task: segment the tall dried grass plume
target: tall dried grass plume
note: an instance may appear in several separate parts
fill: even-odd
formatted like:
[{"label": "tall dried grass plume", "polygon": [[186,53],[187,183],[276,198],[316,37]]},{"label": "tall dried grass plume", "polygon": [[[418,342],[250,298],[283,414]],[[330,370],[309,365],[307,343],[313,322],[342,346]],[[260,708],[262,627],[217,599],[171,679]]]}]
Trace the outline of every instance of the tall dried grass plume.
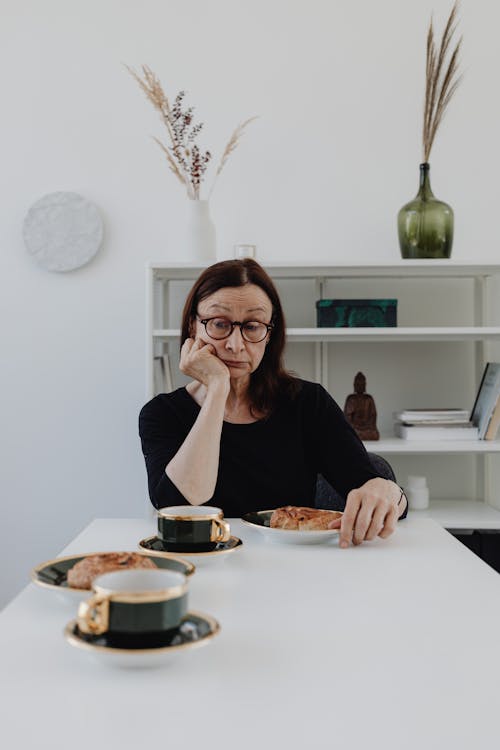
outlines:
[{"label": "tall dried grass plume", "polygon": [[462,76],[459,72],[459,54],[462,41],[461,37],[450,55],[450,47],[457,28],[457,18],[459,3],[455,2],[442,35],[438,51],[435,42],[432,18],[430,23],[427,37],[426,60],[426,75],[423,132],[423,161],[428,162],[436,133],[441,123],[450,101],[461,81]]}]

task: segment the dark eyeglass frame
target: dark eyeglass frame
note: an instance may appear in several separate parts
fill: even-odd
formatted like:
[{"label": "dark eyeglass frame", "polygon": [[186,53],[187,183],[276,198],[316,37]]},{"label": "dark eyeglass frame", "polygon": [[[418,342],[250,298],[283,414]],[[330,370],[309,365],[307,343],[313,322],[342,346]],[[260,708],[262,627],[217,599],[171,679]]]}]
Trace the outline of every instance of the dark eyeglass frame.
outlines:
[{"label": "dark eyeglass frame", "polygon": [[[202,319],[198,315],[197,318],[200,323],[204,325],[207,335],[214,340],[225,340],[231,336],[235,327],[238,326],[242,337],[247,343],[259,343],[265,339],[268,334],[275,328],[273,323],[266,324],[261,321],[253,320],[249,320],[241,322],[239,321],[231,321],[224,316],[218,316]],[[225,336],[217,337],[212,336],[208,333],[207,324],[212,320],[217,320],[217,319],[226,321],[230,324],[231,329]],[[266,327],[266,331],[261,339],[255,340],[248,339],[245,335],[243,326],[250,324],[248,323],[257,323]]]}]

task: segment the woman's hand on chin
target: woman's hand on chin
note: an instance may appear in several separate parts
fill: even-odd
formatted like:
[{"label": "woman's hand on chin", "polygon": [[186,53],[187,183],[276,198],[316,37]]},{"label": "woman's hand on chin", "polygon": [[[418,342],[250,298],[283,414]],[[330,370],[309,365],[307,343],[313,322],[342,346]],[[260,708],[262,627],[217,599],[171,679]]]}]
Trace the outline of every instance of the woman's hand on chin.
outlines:
[{"label": "woman's hand on chin", "polygon": [[218,358],[214,346],[199,339],[187,338],[181,349],[180,361],[179,366],[181,372],[208,387],[212,384],[220,383],[229,386],[230,372],[227,366]]}]

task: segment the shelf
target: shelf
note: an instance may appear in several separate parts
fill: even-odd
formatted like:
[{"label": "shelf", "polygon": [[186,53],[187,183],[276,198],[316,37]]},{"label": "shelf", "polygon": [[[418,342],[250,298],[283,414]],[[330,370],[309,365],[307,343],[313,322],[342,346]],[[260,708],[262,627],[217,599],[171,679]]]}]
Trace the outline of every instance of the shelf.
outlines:
[{"label": "shelf", "polygon": [[289,341],[312,341],[329,342],[350,340],[367,342],[372,341],[401,342],[406,341],[410,342],[421,341],[431,342],[436,341],[448,341],[481,340],[495,338],[500,338],[500,327],[420,327],[364,328],[292,328],[287,330],[287,337]]},{"label": "shelf", "polygon": [[[489,262],[458,262],[451,260],[401,260],[395,263],[379,262],[368,265],[336,264],[328,264],[323,261],[312,262],[307,265],[261,259],[257,259],[270,274],[278,278],[309,278],[324,277],[347,278],[369,278],[378,277],[401,278],[459,277],[468,278],[500,274],[500,265]],[[180,264],[159,262],[148,264],[156,279],[194,279],[210,264]]]},{"label": "shelf", "polygon": [[[338,357],[328,356],[343,347],[346,357],[357,357],[357,349],[366,350],[369,358],[376,354],[372,344],[400,346],[402,356],[408,347],[413,348],[415,357],[420,354],[423,368],[427,359],[436,355],[445,357],[445,342],[460,350],[455,354],[468,354],[471,361],[470,372],[460,374],[460,394],[467,385],[476,390],[478,383],[471,384],[474,373],[477,380],[493,345],[500,341],[500,321],[490,306],[493,290],[490,277],[500,278],[500,264],[482,259],[473,261],[439,260],[405,260],[395,257],[392,262],[374,259],[369,264],[337,263],[316,259],[294,263],[258,258],[259,262],[277,282],[288,282],[294,290],[303,279],[303,294],[296,293],[291,301],[297,308],[294,322],[310,324],[306,326],[288,328],[286,332],[290,355],[308,361],[308,372],[314,366],[314,379],[329,390],[332,378],[328,369],[335,368]],[[495,510],[489,503],[497,502],[492,470],[497,468],[500,440],[405,440],[394,436],[390,423],[381,440],[364,442],[366,449],[399,464],[429,464],[430,477],[459,463],[463,474],[474,465],[476,501],[435,500],[428,511],[412,511],[431,517],[447,528],[485,528],[500,529],[500,510]],[[424,320],[413,315],[400,316],[400,322],[411,324],[380,328],[351,328],[315,327],[314,302],[321,296],[327,296],[339,280],[350,280],[350,287],[370,288],[369,279],[384,280],[384,295],[390,296],[389,292],[398,280],[402,299],[414,300],[418,284],[421,288],[420,300],[425,304],[426,280],[434,279],[433,290],[434,307],[427,313],[426,322],[439,321],[440,303],[437,287],[446,279],[445,291],[459,311],[462,296],[450,294],[453,288],[467,286],[467,317],[459,321],[470,325],[410,325]],[[182,290],[176,288],[176,282],[183,282],[187,288],[210,263],[188,263],[150,262],[147,269],[148,312],[147,371],[148,396],[154,393],[154,357],[166,348],[177,349],[181,331],[171,324],[179,322],[179,309],[174,313],[172,307]],[[451,475],[445,494],[459,497],[463,491],[460,471],[456,477]],[[431,386],[424,377],[422,386],[415,372],[415,385],[422,390],[418,400],[423,400],[423,389]],[[447,319],[452,323],[459,319],[455,316]]]},{"label": "shelf", "polygon": [[[422,341],[429,342],[452,341],[471,341],[493,339],[500,339],[500,327],[458,327],[426,327],[356,328],[290,328],[286,331],[288,342],[336,342],[346,341],[369,342],[411,342]],[[154,329],[153,338],[162,340],[177,339],[180,335],[180,329]]]},{"label": "shelf", "polygon": [[483,502],[474,500],[431,500],[429,508],[425,510],[409,510],[412,517],[430,518],[446,528],[451,529],[500,529],[500,511]]},{"label": "shelf", "polygon": [[432,454],[436,453],[457,454],[473,454],[500,453],[500,440],[433,440],[411,441],[395,437],[382,438],[378,441],[365,441],[364,444],[368,451],[383,455],[408,454]]}]

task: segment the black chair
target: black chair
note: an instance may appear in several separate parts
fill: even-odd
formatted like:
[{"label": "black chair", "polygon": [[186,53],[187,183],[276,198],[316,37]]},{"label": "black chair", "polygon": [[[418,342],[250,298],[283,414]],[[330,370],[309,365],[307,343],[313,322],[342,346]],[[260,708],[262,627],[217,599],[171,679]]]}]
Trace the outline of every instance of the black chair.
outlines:
[{"label": "black chair", "polygon": [[[322,475],[318,475],[316,488],[315,505],[317,508],[334,510],[339,509],[344,507],[345,498],[338,493]],[[396,481],[396,477],[392,468],[388,461],[379,455],[374,453],[368,453],[371,462],[378,475],[386,479]]]}]

